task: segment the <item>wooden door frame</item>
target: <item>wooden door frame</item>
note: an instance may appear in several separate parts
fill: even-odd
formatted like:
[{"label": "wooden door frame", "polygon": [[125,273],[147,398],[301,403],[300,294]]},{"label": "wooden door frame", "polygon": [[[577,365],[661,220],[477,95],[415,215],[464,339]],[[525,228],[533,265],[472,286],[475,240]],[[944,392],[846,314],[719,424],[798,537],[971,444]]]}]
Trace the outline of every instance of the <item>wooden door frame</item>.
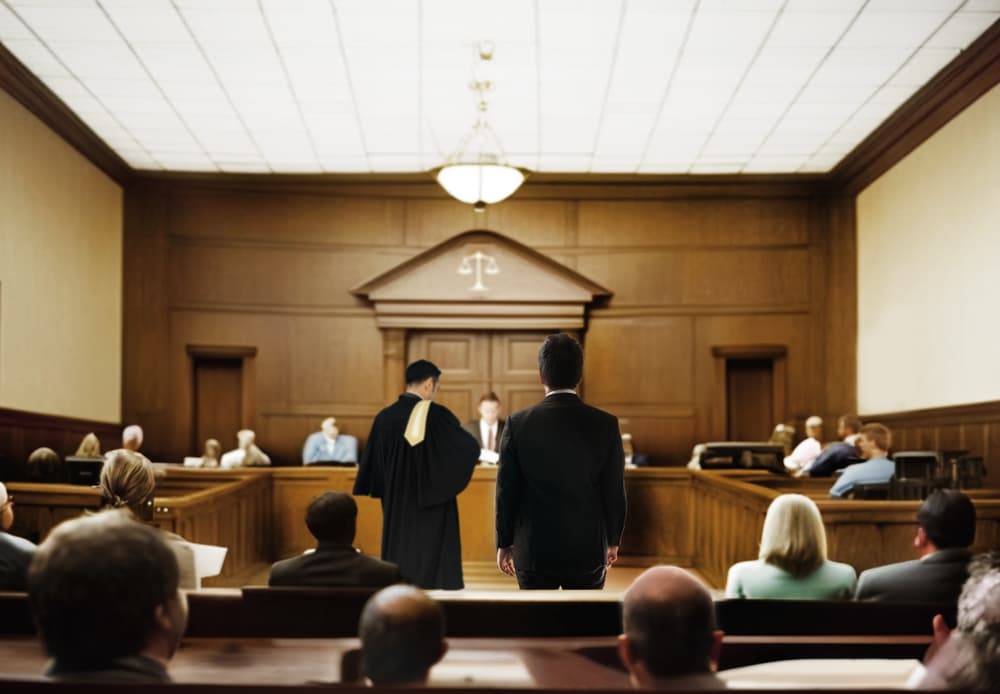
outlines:
[{"label": "wooden door frame", "polygon": [[196,451],[202,450],[203,442],[197,441],[196,402],[197,394],[195,381],[196,377],[195,362],[200,359],[237,360],[241,361],[241,395],[240,420],[245,428],[256,429],[255,413],[255,359],[258,348],[251,346],[207,345],[195,345],[189,344],[184,348],[188,357],[186,364],[190,395],[190,438]]},{"label": "wooden door frame", "polygon": [[714,382],[711,423],[712,440],[726,441],[728,428],[728,408],[727,361],[731,359],[770,359],[772,363],[772,404],[775,423],[784,421],[787,414],[787,345],[720,345],[711,347],[714,363]]}]

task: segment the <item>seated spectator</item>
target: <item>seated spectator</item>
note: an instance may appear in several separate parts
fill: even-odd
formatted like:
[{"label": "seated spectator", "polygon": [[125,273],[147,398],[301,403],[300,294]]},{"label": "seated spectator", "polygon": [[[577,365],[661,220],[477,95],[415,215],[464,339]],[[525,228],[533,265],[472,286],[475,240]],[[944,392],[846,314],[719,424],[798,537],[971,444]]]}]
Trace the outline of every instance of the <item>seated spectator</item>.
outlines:
[{"label": "seated spectator", "polygon": [[141,427],[137,425],[129,425],[122,431],[122,448],[135,452],[139,451],[143,442],[143,431]]},{"label": "seated spectator", "polygon": [[201,467],[208,468],[215,468],[219,467],[222,454],[222,450],[221,443],[213,437],[205,441],[203,456],[201,458]]},{"label": "seated spectator", "polygon": [[949,631],[941,615],[936,616],[933,623],[935,638],[926,658],[926,667],[917,684],[918,689],[936,689],[994,691],[1000,690],[1000,552],[995,550],[976,557],[969,565],[969,578],[962,589],[958,602],[957,629]]},{"label": "seated spectator", "polygon": [[823,421],[820,417],[813,415],[806,420],[806,438],[798,444],[791,454],[784,459],[785,468],[789,471],[794,473],[810,464],[818,457],[822,450],[821,438]]},{"label": "seated spectator", "polygon": [[968,575],[966,567],[972,556],[968,548],[974,541],[976,526],[976,513],[973,503],[965,494],[956,490],[936,490],[927,497],[917,514],[918,527],[913,542],[920,559],[892,564],[863,571],[857,585],[856,598],[860,600],[907,602],[933,602],[954,604]]},{"label": "seated spectator", "polygon": [[352,463],[358,463],[358,443],[356,437],[340,433],[334,417],[327,417],[321,424],[321,431],[310,434],[304,445],[303,452],[303,465],[327,462]]},{"label": "seated spectator", "polygon": [[165,668],[178,647],[187,622],[187,600],[178,587],[178,568],[173,554],[157,530],[132,521],[122,512],[107,511],[66,521],[55,528],[36,553],[29,572],[28,589],[35,618],[44,647],[53,660],[46,674],[57,680],[87,682],[153,683],[171,681]]},{"label": "seated spectator", "polygon": [[725,683],[714,674],[718,663],[723,633],[716,630],[714,605],[709,593],[702,584],[685,571],[676,567],[660,566],[648,569],[635,579],[624,595],[622,619],[624,633],[619,638],[619,657],[629,673],[634,688],[693,690],[725,688]]},{"label": "seated spectator", "polygon": [[273,563],[268,584],[274,586],[352,587],[382,587],[401,582],[403,578],[397,565],[362,554],[352,546],[356,529],[357,507],[354,497],[344,492],[326,492],[314,499],[307,508],[306,521],[309,532],[319,541],[315,551]]},{"label": "seated spectator", "polygon": [[22,591],[26,589],[27,571],[36,547],[33,543],[23,538],[8,533],[14,522],[13,499],[8,495],[5,485],[0,482],[0,591]]},{"label": "seated spectator", "polygon": [[895,463],[887,457],[891,441],[891,433],[887,427],[878,423],[873,423],[862,426],[857,444],[861,456],[866,461],[848,466],[829,491],[832,498],[843,498],[848,496],[857,484],[871,484],[888,483],[895,473]]},{"label": "seated spectator", "polygon": [[[100,477],[100,488],[102,504],[105,508],[127,509],[136,520],[148,523],[154,519],[155,474],[152,464],[143,454],[123,449],[107,452]],[[192,590],[198,588],[194,552],[190,545],[180,536],[161,530],[162,536],[167,540],[168,546],[175,554],[182,588]]]},{"label": "seated spectator", "polygon": [[725,593],[728,598],[803,599],[829,599],[848,598],[853,595],[856,581],[856,571],[850,565],[828,560],[825,530],[819,510],[812,500],[800,494],[783,494],[775,499],[769,507],[764,522],[758,560],[739,562],[729,569]]},{"label": "seated spectator", "polygon": [[859,457],[857,441],[861,427],[861,421],[854,415],[844,415],[839,418],[837,432],[838,436],[841,440],[828,445],[812,463],[805,466],[798,472],[796,476],[823,477],[829,477],[838,469],[846,468],[850,463],[851,459]]},{"label": "seated spectator", "polygon": [[253,430],[245,429],[237,432],[238,448],[229,451],[222,455],[221,462],[221,468],[227,468],[261,466],[267,466],[271,464],[270,458],[255,444],[255,434]]},{"label": "seated spectator", "polygon": [[102,454],[99,440],[95,434],[92,432],[84,436],[74,455],[77,457],[94,458],[100,458]]},{"label": "seated spectator", "polygon": [[426,683],[430,669],[443,657],[447,650],[443,612],[440,606],[418,589],[408,586],[397,585],[382,589],[367,601],[360,618],[359,631],[363,672],[375,686],[421,685]]},{"label": "seated spectator", "polygon": [[42,483],[65,483],[67,479],[66,471],[58,454],[50,448],[42,447],[34,450],[29,456],[27,462],[26,476],[28,481]]},{"label": "seated spectator", "polygon": [[767,443],[773,445],[779,445],[783,447],[785,456],[790,456],[795,434],[795,428],[785,423],[778,423],[775,427]]}]

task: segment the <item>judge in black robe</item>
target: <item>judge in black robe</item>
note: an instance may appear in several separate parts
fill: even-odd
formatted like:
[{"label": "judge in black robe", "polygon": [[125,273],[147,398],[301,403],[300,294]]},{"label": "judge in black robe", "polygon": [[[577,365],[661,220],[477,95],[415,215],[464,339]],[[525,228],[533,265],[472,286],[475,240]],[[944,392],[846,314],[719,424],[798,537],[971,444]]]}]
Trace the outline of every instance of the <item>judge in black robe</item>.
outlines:
[{"label": "judge in black robe", "polygon": [[428,361],[420,360],[407,367],[407,391],[377,415],[366,443],[353,493],[381,499],[383,514],[382,559],[397,564],[405,578],[421,588],[460,589],[464,587],[456,496],[468,485],[479,457],[480,446],[448,409],[430,401],[437,389],[440,370]]}]

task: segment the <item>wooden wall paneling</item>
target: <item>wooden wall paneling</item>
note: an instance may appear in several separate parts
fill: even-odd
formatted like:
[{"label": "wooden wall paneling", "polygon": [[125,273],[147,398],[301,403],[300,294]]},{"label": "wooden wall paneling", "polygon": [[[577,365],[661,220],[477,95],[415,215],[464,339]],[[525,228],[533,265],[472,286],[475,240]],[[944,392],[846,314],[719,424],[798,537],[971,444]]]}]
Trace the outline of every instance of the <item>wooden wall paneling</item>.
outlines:
[{"label": "wooden wall paneling", "polygon": [[404,204],[402,200],[384,197],[351,197],[305,192],[283,192],[275,189],[250,192],[193,186],[176,186],[174,197],[171,234],[200,242],[208,239],[233,241],[239,243],[257,242],[267,245],[281,244],[302,248],[328,249],[351,245],[397,247],[404,245]]},{"label": "wooden wall paneling", "polygon": [[664,563],[686,566],[693,566],[695,528],[691,518],[692,494],[689,473],[683,469],[662,470],[637,469],[629,471],[626,477],[626,490],[628,502],[627,521],[620,551],[620,566],[647,566]]},{"label": "wooden wall paneling", "polygon": [[73,455],[85,435],[92,432],[96,434],[104,451],[120,447],[122,427],[118,424],[31,413],[0,407],[0,481],[25,480],[26,462],[31,452],[40,447],[52,448],[59,456]]},{"label": "wooden wall paneling", "polygon": [[407,364],[406,330],[400,329],[385,328],[380,331],[383,339],[383,398],[386,404],[392,403],[405,387],[405,371]]},{"label": "wooden wall paneling", "polygon": [[492,229],[523,243],[534,246],[559,247],[568,245],[574,234],[570,226],[573,216],[573,202],[562,200],[529,200],[511,199],[489,207],[482,213],[475,213],[471,206],[448,199],[412,199],[406,201],[406,243],[411,246],[428,247],[441,242],[461,232],[473,229]]},{"label": "wooden wall paneling", "polygon": [[12,534],[26,538],[36,543],[41,542],[55,526],[66,520],[77,517],[87,511],[97,511],[101,506],[100,491],[96,488],[73,485],[53,484],[42,484],[7,481],[6,485],[9,494],[15,498],[15,511],[14,522],[10,530]]},{"label": "wooden wall paneling", "polygon": [[[168,268],[170,246],[167,234],[172,207],[168,191],[158,184],[137,184],[125,189],[123,225],[123,368],[122,417],[124,422],[142,424],[144,431],[144,451],[155,460],[175,453],[177,432],[170,419],[172,374],[166,367],[174,353],[169,338],[169,279]],[[190,438],[182,438],[185,445]]]},{"label": "wooden wall paneling", "polygon": [[879,421],[887,425],[893,433],[893,450],[949,449],[958,448],[969,450],[971,455],[983,456],[987,474],[986,485],[991,486],[1000,485],[1000,401],[901,412],[862,414],[863,422]]},{"label": "wooden wall paneling", "polygon": [[[824,296],[822,314],[825,319],[821,336],[823,360],[821,364],[825,397],[825,418],[829,421],[844,414],[856,413],[857,343],[857,250],[855,206],[853,197],[833,196],[817,203],[819,217],[817,221],[825,231],[821,238],[824,263],[821,284]],[[832,436],[834,430],[828,427],[827,436]]]},{"label": "wooden wall paneling", "polygon": [[450,409],[461,421],[471,419],[475,414],[479,398],[489,387],[490,363],[490,334],[483,332],[412,331],[408,334],[407,362],[410,363],[418,359],[428,359],[441,369],[442,373],[439,389],[434,401]]},{"label": "wooden wall paneling", "polygon": [[579,229],[577,243],[583,247],[630,246],[680,246],[709,247],[802,245],[807,242],[808,206],[804,199],[728,199],[692,199],[649,201],[627,200],[583,200],[579,202]]}]

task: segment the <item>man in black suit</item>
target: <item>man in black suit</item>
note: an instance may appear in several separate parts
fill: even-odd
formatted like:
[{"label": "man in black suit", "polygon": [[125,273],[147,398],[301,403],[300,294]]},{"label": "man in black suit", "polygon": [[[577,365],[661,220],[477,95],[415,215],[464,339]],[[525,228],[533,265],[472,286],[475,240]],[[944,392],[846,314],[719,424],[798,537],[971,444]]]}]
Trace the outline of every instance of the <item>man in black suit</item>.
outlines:
[{"label": "man in black suit", "polygon": [[500,418],[500,402],[498,397],[492,390],[481,397],[478,408],[480,418],[466,422],[463,426],[469,433],[475,437],[481,448],[480,462],[495,465],[498,461],[497,453],[504,425],[504,420]]},{"label": "man in black suit", "polygon": [[917,515],[918,529],[913,542],[920,555],[920,559],[878,567],[862,572],[858,581],[855,598],[859,600],[869,600],[891,602],[931,602],[955,604],[968,574],[967,567],[972,555],[968,548],[974,540],[976,517],[974,506],[967,496],[956,490],[937,490],[927,498]]},{"label": "man in black suit", "polygon": [[581,345],[568,334],[549,335],[539,350],[539,371],[546,395],[541,403],[509,416],[502,436],[496,493],[497,563],[502,572],[516,577],[521,589],[603,589],[607,569],[616,561],[625,519],[624,456],[618,421],[615,416],[584,404],[574,390],[582,379],[583,355]]},{"label": "man in black suit", "polygon": [[306,516],[306,525],[319,542],[315,551],[280,561],[272,565],[269,580],[269,586],[350,587],[381,587],[400,582],[403,578],[398,567],[394,564],[362,554],[352,546],[356,529],[357,505],[351,494],[330,491],[320,495],[309,504]]}]

